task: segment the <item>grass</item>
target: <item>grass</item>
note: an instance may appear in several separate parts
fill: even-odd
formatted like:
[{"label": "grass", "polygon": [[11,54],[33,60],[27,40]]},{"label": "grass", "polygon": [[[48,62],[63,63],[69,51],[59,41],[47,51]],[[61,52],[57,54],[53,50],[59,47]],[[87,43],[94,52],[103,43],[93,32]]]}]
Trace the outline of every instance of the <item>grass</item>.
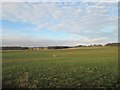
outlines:
[{"label": "grass", "polygon": [[3,77],[2,78],[3,88],[53,88],[68,88],[91,87],[115,87],[117,86],[118,72],[118,48],[116,47],[97,47],[99,48],[93,47],[81,47],[83,48],[75,49],[71,49],[53,50],[49,50],[29,51],[30,50],[22,51],[3,51],[2,54],[2,59],[3,57],[2,64],[3,68],[2,69],[2,73]]}]

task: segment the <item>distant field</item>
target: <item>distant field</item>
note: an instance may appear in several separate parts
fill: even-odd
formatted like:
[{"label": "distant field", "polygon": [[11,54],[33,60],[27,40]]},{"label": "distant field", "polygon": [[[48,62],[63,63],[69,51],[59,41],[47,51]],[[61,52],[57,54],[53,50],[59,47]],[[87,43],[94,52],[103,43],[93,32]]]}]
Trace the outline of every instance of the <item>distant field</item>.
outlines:
[{"label": "distant field", "polygon": [[55,87],[56,88],[68,88],[91,87],[116,87],[117,83],[118,76],[118,48],[116,47],[97,47],[99,48],[93,47],[82,47],[84,48],[74,49],[52,50],[48,50],[30,51],[29,50],[23,51],[3,51],[2,58],[3,58],[2,63],[3,66],[2,71],[3,79],[2,77],[3,88],[20,88],[18,87],[25,88],[51,88]]}]

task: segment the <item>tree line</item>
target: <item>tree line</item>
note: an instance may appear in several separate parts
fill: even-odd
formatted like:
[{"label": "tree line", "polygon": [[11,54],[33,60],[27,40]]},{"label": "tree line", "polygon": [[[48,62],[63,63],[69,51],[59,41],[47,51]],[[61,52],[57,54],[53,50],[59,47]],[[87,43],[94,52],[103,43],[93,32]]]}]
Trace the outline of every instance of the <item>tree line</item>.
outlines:
[{"label": "tree line", "polygon": [[[27,47],[13,46],[8,46],[0,47],[0,50],[27,50],[31,49],[35,50],[36,49],[37,50],[46,48],[47,49],[62,49],[73,48],[86,47],[96,47],[103,46],[103,45],[99,44],[94,44],[92,45],[87,45],[89,46],[83,45],[78,45],[73,47],[65,46],[55,46],[41,47],[36,47],[38,48],[34,47]],[[120,43],[109,43],[105,44],[104,46],[119,46],[120,44]]]}]

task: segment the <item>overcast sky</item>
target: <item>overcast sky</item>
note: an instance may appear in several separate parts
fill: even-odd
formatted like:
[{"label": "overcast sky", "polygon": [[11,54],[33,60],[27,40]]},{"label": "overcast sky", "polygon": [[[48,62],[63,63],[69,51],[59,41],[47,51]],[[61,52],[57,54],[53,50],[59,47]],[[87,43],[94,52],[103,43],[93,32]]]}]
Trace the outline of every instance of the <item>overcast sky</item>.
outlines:
[{"label": "overcast sky", "polygon": [[69,45],[90,44],[104,44],[110,42],[117,42],[118,38],[118,3],[116,2],[84,2],[80,1],[81,2],[30,2],[3,2],[2,5],[2,14],[0,14],[0,22],[2,22],[2,44],[5,45],[10,45],[29,46],[41,46],[62,45]]}]

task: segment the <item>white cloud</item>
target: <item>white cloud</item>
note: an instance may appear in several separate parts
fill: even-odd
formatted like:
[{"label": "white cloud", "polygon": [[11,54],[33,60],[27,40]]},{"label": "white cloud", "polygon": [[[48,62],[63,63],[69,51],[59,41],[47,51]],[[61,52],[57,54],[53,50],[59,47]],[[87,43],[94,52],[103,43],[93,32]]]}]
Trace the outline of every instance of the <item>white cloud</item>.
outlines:
[{"label": "white cloud", "polygon": [[[66,4],[65,6],[63,5],[59,6],[59,3],[42,2],[40,3],[31,2],[27,3],[9,2],[5,3],[5,1],[2,6],[3,10],[2,17],[0,16],[1,19],[5,19],[10,20],[16,22],[18,21],[23,22],[27,22],[36,25],[36,29],[39,30],[46,28],[50,30],[57,31],[62,31],[84,37],[84,39],[81,39],[80,42],[85,43],[96,43],[100,42],[103,43],[109,41],[112,36],[114,36],[113,40],[112,38],[111,40],[115,41],[117,37],[116,32],[117,34],[117,25],[118,21],[117,16],[117,2],[101,2],[89,3],[83,2],[78,4],[72,3],[64,3]],[[112,33],[111,34],[103,32],[107,26],[111,27],[114,29]],[[11,42],[17,42],[18,39],[21,42],[25,42],[20,40],[19,38],[16,38],[16,40],[12,40],[14,37],[12,39],[11,37]],[[78,41],[68,41],[71,42],[78,43]],[[7,39],[5,39],[5,42],[10,41]],[[26,41],[28,42],[32,42],[36,43],[33,41]],[[49,42],[51,41],[49,40],[45,40]],[[62,44],[65,41],[61,41]],[[37,44],[37,42],[38,40],[35,39]],[[24,40],[27,40],[28,39],[25,37],[23,37],[27,39]],[[57,43],[59,42],[55,41],[53,42],[57,42]]]},{"label": "white cloud", "polygon": [[[40,47],[54,46],[58,45],[59,46],[64,45],[73,46],[81,44],[87,44],[87,45],[95,43],[93,44],[97,43],[95,44],[101,44],[102,41],[102,44],[105,44],[108,39],[109,38],[103,37],[105,38],[99,38],[95,39],[97,38],[92,39],[86,38],[82,38],[79,40],[62,40],[56,41],[56,40],[41,38],[43,39],[27,36],[29,35],[25,35],[16,33],[16,36],[14,35],[15,33],[7,33],[3,35],[2,41],[2,45],[5,46],[9,45],[12,46],[42,46]],[[9,35],[9,39],[8,37]]]},{"label": "white cloud", "polygon": [[91,2],[89,1],[94,2],[118,2],[120,0],[98,0],[100,1],[96,0],[73,0],[75,1],[71,0],[0,0],[3,2]]}]

